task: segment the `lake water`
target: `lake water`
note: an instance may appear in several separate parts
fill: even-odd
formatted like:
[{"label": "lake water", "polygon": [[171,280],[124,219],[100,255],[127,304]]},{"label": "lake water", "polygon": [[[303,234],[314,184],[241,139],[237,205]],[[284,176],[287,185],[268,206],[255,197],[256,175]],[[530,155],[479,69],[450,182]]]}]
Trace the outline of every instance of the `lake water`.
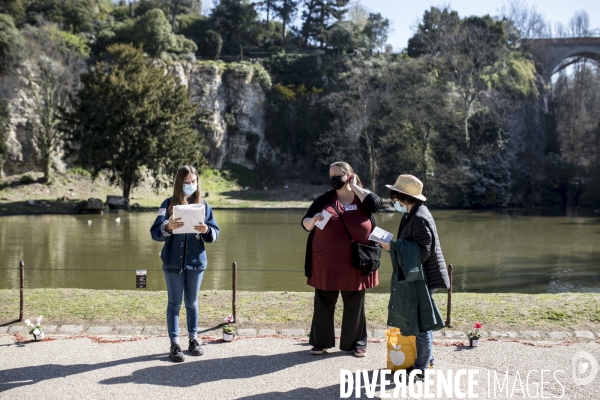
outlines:
[{"label": "lake water", "polygon": [[[519,210],[477,211],[433,210],[445,259],[454,266],[454,292],[514,292],[525,293],[600,292],[600,215],[587,210],[572,210],[563,215]],[[0,217],[0,289],[19,288],[19,261],[24,260],[26,269],[26,288],[44,288],[135,289],[135,269],[148,270],[148,285],[146,290],[166,290],[159,255],[162,244],[151,240],[149,230],[156,213],[130,213],[132,214],[17,216]],[[305,210],[214,210],[221,232],[218,243],[207,245],[209,264],[201,289],[231,289],[231,265],[234,260],[238,265],[238,290],[261,291],[309,291],[303,271],[305,249],[307,234],[299,224]],[[388,292],[391,275],[391,261],[384,250],[380,272],[380,285],[371,291]],[[396,234],[400,218],[400,213],[377,213],[376,218],[378,226]]]}]

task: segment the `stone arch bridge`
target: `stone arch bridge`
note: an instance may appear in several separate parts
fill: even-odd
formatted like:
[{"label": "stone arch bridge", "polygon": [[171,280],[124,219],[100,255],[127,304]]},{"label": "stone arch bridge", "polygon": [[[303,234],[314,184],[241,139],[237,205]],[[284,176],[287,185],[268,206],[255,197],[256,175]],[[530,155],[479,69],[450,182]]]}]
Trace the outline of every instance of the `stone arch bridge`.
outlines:
[{"label": "stone arch bridge", "polygon": [[529,40],[532,45],[532,53],[535,59],[537,66],[547,82],[549,82],[553,74],[584,58],[590,59],[600,63],[600,37],[575,37],[571,38],[535,39]]}]

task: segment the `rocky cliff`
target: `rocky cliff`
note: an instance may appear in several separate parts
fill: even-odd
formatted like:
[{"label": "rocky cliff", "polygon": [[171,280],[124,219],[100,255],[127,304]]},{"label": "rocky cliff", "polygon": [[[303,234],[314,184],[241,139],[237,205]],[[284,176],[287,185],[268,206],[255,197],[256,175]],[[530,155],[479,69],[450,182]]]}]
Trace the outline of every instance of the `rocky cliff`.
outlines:
[{"label": "rocky cliff", "polygon": [[[193,104],[197,105],[197,133],[204,136],[209,149],[208,158],[212,167],[219,169],[227,162],[240,164],[252,169],[260,160],[273,160],[275,153],[265,140],[265,123],[264,112],[265,92],[270,86],[270,79],[262,67],[248,63],[227,64],[207,62],[194,64],[177,62],[165,67],[169,73],[173,73],[182,85],[187,87]],[[4,90],[9,100],[9,115],[7,123],[7,151],[4,172],[8,175],[41,170],[37,160],[31,121],[34,117],[31,102],[24,91],[18,89]],[[57,170],[65,170],[69,165],[69,160],[61,159],[55,162]]]},{"label": "rocky cliff", "polygon": [[[19,174],[29,171],[41,171],[37,156],[38,152],[34,141],[33,126],[32,122],[35,115],[33,108],[32,100],[23,89],[16,87],[16,85],[6,85],[3,89],[4,97],[8,99],[8,117],[6,123],[6,148],[5,161],[3,167],[4,174],[9,175]],[[60,172],[65,172],[67,163],[59,157],[55,162],[55,168]]]}]

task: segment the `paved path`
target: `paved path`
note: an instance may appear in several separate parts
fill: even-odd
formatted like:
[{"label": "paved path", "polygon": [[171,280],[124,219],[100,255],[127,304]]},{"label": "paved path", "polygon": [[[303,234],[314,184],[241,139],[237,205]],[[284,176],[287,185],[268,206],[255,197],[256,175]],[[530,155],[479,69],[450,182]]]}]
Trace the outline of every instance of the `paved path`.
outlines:
[{"label": "paved path", "polygon": [[[256,337],[242,337],[230,343],[222,343],[215,337],[205,337],[205,356],[193,357],[185,349],[186,361],[178,364],[170,362],[167,355],[168,338],[159,336],[51,336],[42,342],[30,342],[28,336],[0,334],[0,399],[161,398],[230,399],[340,399],[340,370],[368,370],[369,379],[385,365],[387,344],[382,340],[372,340],[368,347],[368,356],[362,359],[335,349],[322,356],[310,355],[306,338]],[[579,377],[586,378],[595,367],[591,361],[573,362],[579,351],[600,363],[600,345],[599,341],[539,341],[535,342],[502,340],[482,341],[479,348],[468,348],[455,339],[437,339],[434,350],[436,357],[435,373],[455,373],[459,370],[477,370],[478,381],[473,390],[481,398],[506,398],[507,389],[516,398],[540,398],[541,370],[545,370],[544,396],[550,398],[577,399],[600,399],[600,373],[589,385],[576,385],[573,378],[573,367]],[[488,376],[494,383],[494,374],[500,380],[506,379],[507,370],[509,375],[501,394],[499,385],[488,387]],[[460,390],[467,392],[467,380],[463,377],[459,382]],[[362,387],[361,398],[369,398]],[[430,391],[438,394],[435,383]],[[441,398],[447,398],[441,388]],[[379,387],[375,396],[380,396]],[[356,398],[353,391],[350,398]]]}]

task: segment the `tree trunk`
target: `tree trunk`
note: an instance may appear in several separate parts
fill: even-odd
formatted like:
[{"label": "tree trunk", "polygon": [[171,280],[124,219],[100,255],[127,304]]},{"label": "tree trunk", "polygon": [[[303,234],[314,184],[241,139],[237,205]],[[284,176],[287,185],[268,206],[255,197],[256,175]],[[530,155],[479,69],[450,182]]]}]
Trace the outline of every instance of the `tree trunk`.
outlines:
[{"label": "tree trunk", "polygon": [[264,45],[267,41],[267,38],[269,30],[269,20],[270,16],[271,0],[267,0],[266,3],[267,7],[266,12],[266,33],[263,38],[263,43]]},{"label": "tree trunk", "polygon": [[176,22],[176,18],[177,10],[179,5],[179,1],[174,1],[171,7],[172,7],[172,22],[171,20],[172,28],[172,32],[175,33],[176,29],[176,25],[175,27]]},{"label": "tree trunk", "polygon": [[371,155],[370,158],[370,173],[371,191],[375,193],[376,193],[377,189],[378,169],[377,161],[373,155]]},{"label": "tree trunk", "polygon": [[475,101],[476,95],[470,98],[465,98],[465,114],[463,123],[464,135],[465,139],[466,149],[469,150],[470,146],[470,137],[468,128],[468,124],[470,117],[473,102]]},{"label": "tree trunk", "polygon": [[45,183],[50,183],[52,180],[53,175],[52,172],[52,155],[45,151],[43,163],[44,162],[43,170],[44,168],[44,175],[43,179]]},{"label": "tree trunk", "polygon": [[428,153],[430,148],[429,141],[429,139],[430,133],[429,128],[424,135],[423,139],[424,155],[423,153],[424,158],[425,168],[425,175],[424,179],[427,179],[428,175],[430,171],[430,162]]},{"label": "tree trunk", "polygon": [[468,119],[469,121],[468,113],[465,117],[463,122],[464,136],[467,149],[468,149],[470,145],[470,141],[468,129]]},{"label": "tree trunk", "polygon": [[371,137],[366,133],[365,138],[367,142],[368,162],[369,170],[369,174],[371,190],[372,192],[376,192],[377,188],[377,181],[378,169],[375,157],[375,151],[373,141]]},{"label": "tree trunk", "polygon": [[267,28],[268,30],[269,22],[270,12],[271,4],[271,0],[267,0],[266,20]]},{"label": "tree trunk", "polygon": [[285,44],[286,38],[286,29],[287,21],[288,20],[284,19],[283,20],[282,39],[283,44]]},{"label": "tree trunk", "polygon": [[123,197],[129,200],[132,187],[132,186],[131,182],[125,181],[123,183]]}]

